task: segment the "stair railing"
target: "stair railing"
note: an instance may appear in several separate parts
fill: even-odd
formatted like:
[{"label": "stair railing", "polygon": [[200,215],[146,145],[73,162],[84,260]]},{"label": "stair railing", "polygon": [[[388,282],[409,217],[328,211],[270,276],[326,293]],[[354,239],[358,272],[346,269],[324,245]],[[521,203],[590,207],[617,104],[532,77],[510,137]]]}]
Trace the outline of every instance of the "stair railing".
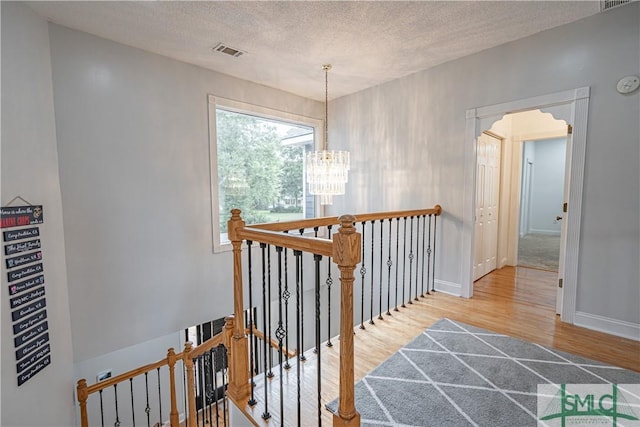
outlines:
[{"label": "stair railing", "polygon": [[[388,221],[389,226],[388,237],[391,244],[391,219],[405,219],[403,245],[409,245],[409,260],[410,265],[408,291],[410,305],[412,294],[416,299],[424,293],[424,278],[421,283],[422,294],[418,288],[418,264],[413,271],[414,250],[419,253],[421,245],[423,258],[427,252],[425,248],[426,236],[419,240],[421,219],[424,234],[426,227],[425,217],[429,217],[429,234],[431,230],[431,218],[441,214],[441,206],[428,209],[363,214],[354,216],[329,217],[246,226],[239,210],[234,209],[228,224],[228,234],[233,248],[234,306],[235,325],[229,341],[230,357],[230,369],[228,395],[240,409],[255,404],[253,389],[254,380],[250,363],[253,351],[248,344],[254,340],[246,335],[255,329],[244,325],[255,325],[254,319],[244,320],[245,308],[242,255],[242,246],[246,241],[248,248],[248,262],[251,266],[252,245],[259,244],[263,260],[263,302],[263,316],[271,321],[270,303],[277,298],[271,296],[271,247],[275,247],[277,255],[278,300],[288,302],[289,295],[282,294],[281,255],[284,248],[286,269],[286,252],[291,249],[296,259],[296,268],[301,268],[300,254],[304,252],[314,255],[316,286],[316,345],[315,350],[318,366],[318,425],[321,425],[320,408],[320,389],[319,308],[320,258],[327,257],[336,264],[340,273],[340,354],[338,406],[333,418],[333,426],[360,426],[360,416],[355,406],[354,355],[354,271],[363,258],[363,235],[355,229],[358,224],[364,233],[367,222],[371,223],[372,233],[374,222],[380,221],[379,233],[382,238],[383,221]],[[280,341],[276,347],[271,337],[271,325],[263,324],[264,332],[270,345],[264,347],[284,349],[283,339],[288,339],[288,332],[282,330],[281,307],[280,318],[275,333]],[[304,343],[297,342],[296,350],[299,365],[304,359]],[[327,227],[330,239],[318,237],[319,227]],[[265,413],[261,416],[266,421],[270,418],[265,394]],[[328,293],[331,289],[331,266],[328,271]],[[251,267],[249,271],[249,299],[251,302]],[[315,230],[314,237],[305,235],[304,230]],[[387,293],[387,315],[390,307],[390,289]],[[265,368],[265,382],[274,375],[266,372],[269,363]],[[340,225],[338,231],[331,235],[331,226]],[[408,218],[410,222],[410,239],[406,234]],[[305,323],[298,320],[295,327],[303,328]],[[416,236],[414,241],[414,217],[417,225]],[[405,302],[404,284],[402,284],[403,307]],[[300,405],[298,405],[298,425],[300,425]],[[382,307],[382,289],[378,306]],[[360,270],[364,278],[364,261]],[[428,253],[431,258],[431,236]],[[389,258],[389,276],[391,275],[391,262]],[[296,271],[296,283],[301,272]],[[427,278],[427,293],[429,293],[429,278]],[[326,346],[332,346],[330,336]],[[269,269],[265,271],[265,258]],[[384,273],[380,263],[380,276]],[[373,297],[373,280],[370,291]],[[382,245],[379,253],[382,260]],[[286,368],[290,365],[287,357]],[[396,282],[396,302],[398,286]],[[433,278],[430,286],[433,291]],[[282,395],[279,400],[282,406]]]},{"label": "stair railing", "polygon": [[[90,419],[87,404],[92,395],[98,397],[101,425],[105,426],[104,392],[113,391],[115,407],[108,411],[108,425],[135,425],[136,405],[134,401],[134,380],[144,384],[146,398],[142,412],[147,424],[176,427],[195,427],[200,415],[196,400],[197,363],[202,360],[211,362],[213,349],[222,344],[226,349],[227,381],[227,395],[241,409],[253,400],[252,395],[255,371],[250,360],[254,346],[249,344],[248,335],[266,344],[265,348],[278,350],[281,356],[286,354],[286,367],[295,356],[299,365],[304,359],[304,345],[299,341],[293,350],[282,340],[289,335],[276,332],[277,340],[271,338],[271,328],[264,324],[262,332],[256,328],[252,314],[245,319],[243,287],[242,243],[258,243],[263,247],[274,246],[278,254],[278,269],[281,265],[280,254],[284,248],[285,272],[287,268],[287,250],[292,250],[296,258],[296,269],[302,268],[302,252],[314,255],[316,283],[316,348],[318,367],[318,387],[320,382],[319,313],[320,259],[326,256],[329,260],[327,291],[331,291],[331,262],[335,263],[340,273],[340,358],[338,407],[333,419],[333,426],[360,426],[360,416],[355,407],[354,354],[353,339],[354,315],[354,271],[359,263],[362,278],[361,295],[362,300],[361,327],[364,328],[365,257],[365,231],[370,223],[371,252],[368,261],[373,261],[374,255],[379,253],[379,280],[387,276],[387,315],[390,315],[391,300],[392,252],[395,254],[395,310],[398,311],[398,296],[402,295],[402,306],[424,295],[425,258],[427,280],[426,293],[434,289],[434,281],[436,217],[441,214],[441,206],[428,209],[349,215],[246,226],[238,210],[233,210],[228,228],[233,250],[234,288],[234,314],[226,318],[225,327],[222,332],[196,347],[187,341],[182,352],[176,354],[173,348],[168,349],[166,358],[89,386],[84,378],[77,382],[77,396],[79,404],[81,427],[100,424]],[[186,420],[180,420],[176,387],[176,374],[182,369],[186,385],[184,409]],[[128,410],[118,403],[118,385],[129,390],[131,398]],[[169,383],[169,419],[165,421],[162,406],[163,400],[162,391]],[[400,282],[398,276],[399,265],[398,258],[401,251],[409,266],[408,276],[403,270]],[[413,271],[413,261],[422,250],[422,277],[418,291],[418,260]],[[383,238],[388,238],[387,274],[383,270]],[[370,324],[374,319],[373,280],[371,275]],[[326,227],[330,239],[318,237],[319,227]],[[382,283],[380,283],[378,320],[382,314]],[[380,233],[379,248],[374,249],[373,238],[375,233]],[[156,404],[150,404],[149,398],[156,388],[158,394]],[[395,219],[395,252],[392,251],[393,219]],[[318,424],[320,425],[320,392],[318,388]],[[330,339],[331,326],[329,322],[327,346],[332,346]],[[304,230],[314,230],[314,237],[304,235]],[[404,293],[407,289],[404,279],[408,278],[408,301]],[[401,218],[403,222],[404,236],[400,238]],[[202,412],[203,423],[212,421]],[[420,242],[420,221],[422,217],[422,238]],[[339,228],[332,236],[332,228],[338,224]],[[386,220],[388,224],[386,235],[383,228]],[[225,412],[223,426],[228,421]],[[299,236],[288,231],[299,231]],[[414,242],[414,217],[416,222]],[[377,220],[380,227],[374,228]],[[168,373],[161,375],[165,368]],[[401,240],[403,248],[398,247]]]},{"label": "stair railing", "polygon": [[[209,353],[220,345],[225,345],[227,349],[230,341],[230,332],[233,327],[233,315],[226,318],[225,329],[221,332],[194,348],[191,342],[187,342],[182,352],[176,354],[173,348],[168,348],[167,357],[89,386],[84,378],[77,382],[76,394],[79,403],[81,427],[87,427],[95,425],[136,425],[136,414],[140,425],[166,426],[177,427],[197,427],[200,414],[205,421],[204,408],[198,411],[196,399],[196,360]],[[176,387],[177,372],[185,371],[187,387],[185,405],[186,419],[181,421],[178,406],[178,395]],[[137,405],[134,400],[134,381],[140,386],[143,384],[145,400]],[[169,390],[169,416],[167,421],[162,409],[163,397],[167,382]],[[91,421],[87,405],[92,396],[97,399],[95,412]],[[113,406],[104,404],[106,391],[113,391],[114,395]],[[126,405],[118,397],[118,385],[125,400],[129,400]],[[226,415],[221,425],[227,425]],[[225,390],[226,384],[221,384],[221,389]],[[199,371],[201,375],[203,371],[201,366]],[[99,411],[100,420],[96,419]],[[218,396],[216,400],[225,398]]]}]

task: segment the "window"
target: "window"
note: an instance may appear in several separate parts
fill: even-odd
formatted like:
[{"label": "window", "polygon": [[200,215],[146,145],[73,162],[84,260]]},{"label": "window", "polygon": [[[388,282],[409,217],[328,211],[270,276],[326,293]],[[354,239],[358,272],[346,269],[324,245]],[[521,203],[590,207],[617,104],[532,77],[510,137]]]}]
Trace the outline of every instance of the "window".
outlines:
[{"label": "window", "polygon": [[305,181],[304,160],[307,152],[315,149],[315,137],[321,134],[321,121],[307,118],[251,105],[210,96],[209,109],[213,231],[214,251],[221,251],[230,246],[226,231],[231,209],[237,208],[242,210],[242,216],[247,224],[282,221],[316,217],[316,209],[314,197],[310,195]]}]

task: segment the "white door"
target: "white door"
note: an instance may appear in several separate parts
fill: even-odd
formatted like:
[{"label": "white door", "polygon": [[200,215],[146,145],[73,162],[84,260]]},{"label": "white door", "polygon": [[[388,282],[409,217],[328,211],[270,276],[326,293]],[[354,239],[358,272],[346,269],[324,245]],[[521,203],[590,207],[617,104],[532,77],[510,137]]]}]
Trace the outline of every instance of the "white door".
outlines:
[{"label": "white door", "polygon": [[566,152],[564,177],[563,196],[564,204],[561,210],[562,214],[556,218],[561,220],[560,250],[559,253],[558,278],[558,282],[556,302],[556,312],[559,316],[562,312],[563,296],[563,289],[562,284],[564,280],[565,260],[567,241],[567,222],[563,218],[567,216],[567,212],[570,207],[568,206],[567,202],[569,198],[570,174],[570,161],[572,149],[572,136],[571,125],[568,125],[568,131],[566,145]]},{"label": "white door", "polygon": [[477,146],[476,209],[473,276],[475,280],[496,269],[497,263],[498,237],[498,221],[499,213],[498,209],[500,174],[501,139],[484,132],[478,139]]}]

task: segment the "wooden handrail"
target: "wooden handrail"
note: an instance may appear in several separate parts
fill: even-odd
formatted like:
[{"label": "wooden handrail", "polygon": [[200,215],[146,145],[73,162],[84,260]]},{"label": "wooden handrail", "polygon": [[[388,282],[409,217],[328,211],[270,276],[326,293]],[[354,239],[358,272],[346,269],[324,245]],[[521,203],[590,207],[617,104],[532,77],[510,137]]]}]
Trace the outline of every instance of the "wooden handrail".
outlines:
[{"label": "wooden handrail", "polygon": [[166,358],[156,362],[148,364],[103,381],[100,382],[87,387],[86,391],[88,395],[98,392],[114,385],[125,381],[164,366],[168,366],[168,361]]},{"label": "wooden handrail", "polygon": [[190,351],[190,357],[193,359],[200,356],[206,352],[220,345],[220,344],[224,344],[224,335],[222,331],[213,337],[205,341],[205,342],[194,348]]},{"label": "wooden handrail", "polygon": [[306,236],[298,236],[269,230],[253,228],[252,226],[241,229],[237,231],[237,237],[243,240],[249,240],[283,247],[304,252],[309,252],[325,256],[330,256],[332,251],[332,243],[330,240]]},{"label": "wooden handrail", "polygon": [[[283,231],[306,229],[312,229],[315,227],[321,227],[331,225],[340,225],[339,218],[332,216],[323,217],[297,220],[269,223],[253,224],[246,227],[247,228],[282,232]],[[406,217],[428,215],[441,215],[442,209],[440,205],[436,205],[432,208],[411,210],[393,211],[389,211],[373,213],[366,213],[353,215],[357,222]],[[255,241],[263,241],[256,238]],[[272,242],[263,242],[267,244]]]},{"label": "wooden handrail", "polygon": [[[265,336],[263,332],[255,328],[255,325],[252,329],[255,336],[262,340],[266,340]],[[290,350],[283,346],[282,349],[285,352],[289,358],[293,358],[297,355],[297,351],[295,350]],[[271,347],[277,350],[281,349],[280,348],[279,343],[275,340],[272,338],[270,342]],[[245,331],[249,334],[250,330],[248,327]]]}]

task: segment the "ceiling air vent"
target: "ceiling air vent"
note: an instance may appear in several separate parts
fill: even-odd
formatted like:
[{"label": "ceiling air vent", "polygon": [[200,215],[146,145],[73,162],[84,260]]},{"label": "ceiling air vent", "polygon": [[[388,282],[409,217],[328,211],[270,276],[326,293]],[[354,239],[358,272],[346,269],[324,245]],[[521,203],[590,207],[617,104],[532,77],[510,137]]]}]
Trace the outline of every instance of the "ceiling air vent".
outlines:
[{"label": "ceiling air vent", "polygon": [[602,0],[601,3],[601,11],[603,11],[611,9],[631,2],[631,0]]},{"label": "ceiling air vent", "polygon": [[238,57],[242,56],[245,52],[242,51],[229,46],[222,43],[219,43],[211,49],[214,52],[218,52],[229,55],[234,57]]}]

